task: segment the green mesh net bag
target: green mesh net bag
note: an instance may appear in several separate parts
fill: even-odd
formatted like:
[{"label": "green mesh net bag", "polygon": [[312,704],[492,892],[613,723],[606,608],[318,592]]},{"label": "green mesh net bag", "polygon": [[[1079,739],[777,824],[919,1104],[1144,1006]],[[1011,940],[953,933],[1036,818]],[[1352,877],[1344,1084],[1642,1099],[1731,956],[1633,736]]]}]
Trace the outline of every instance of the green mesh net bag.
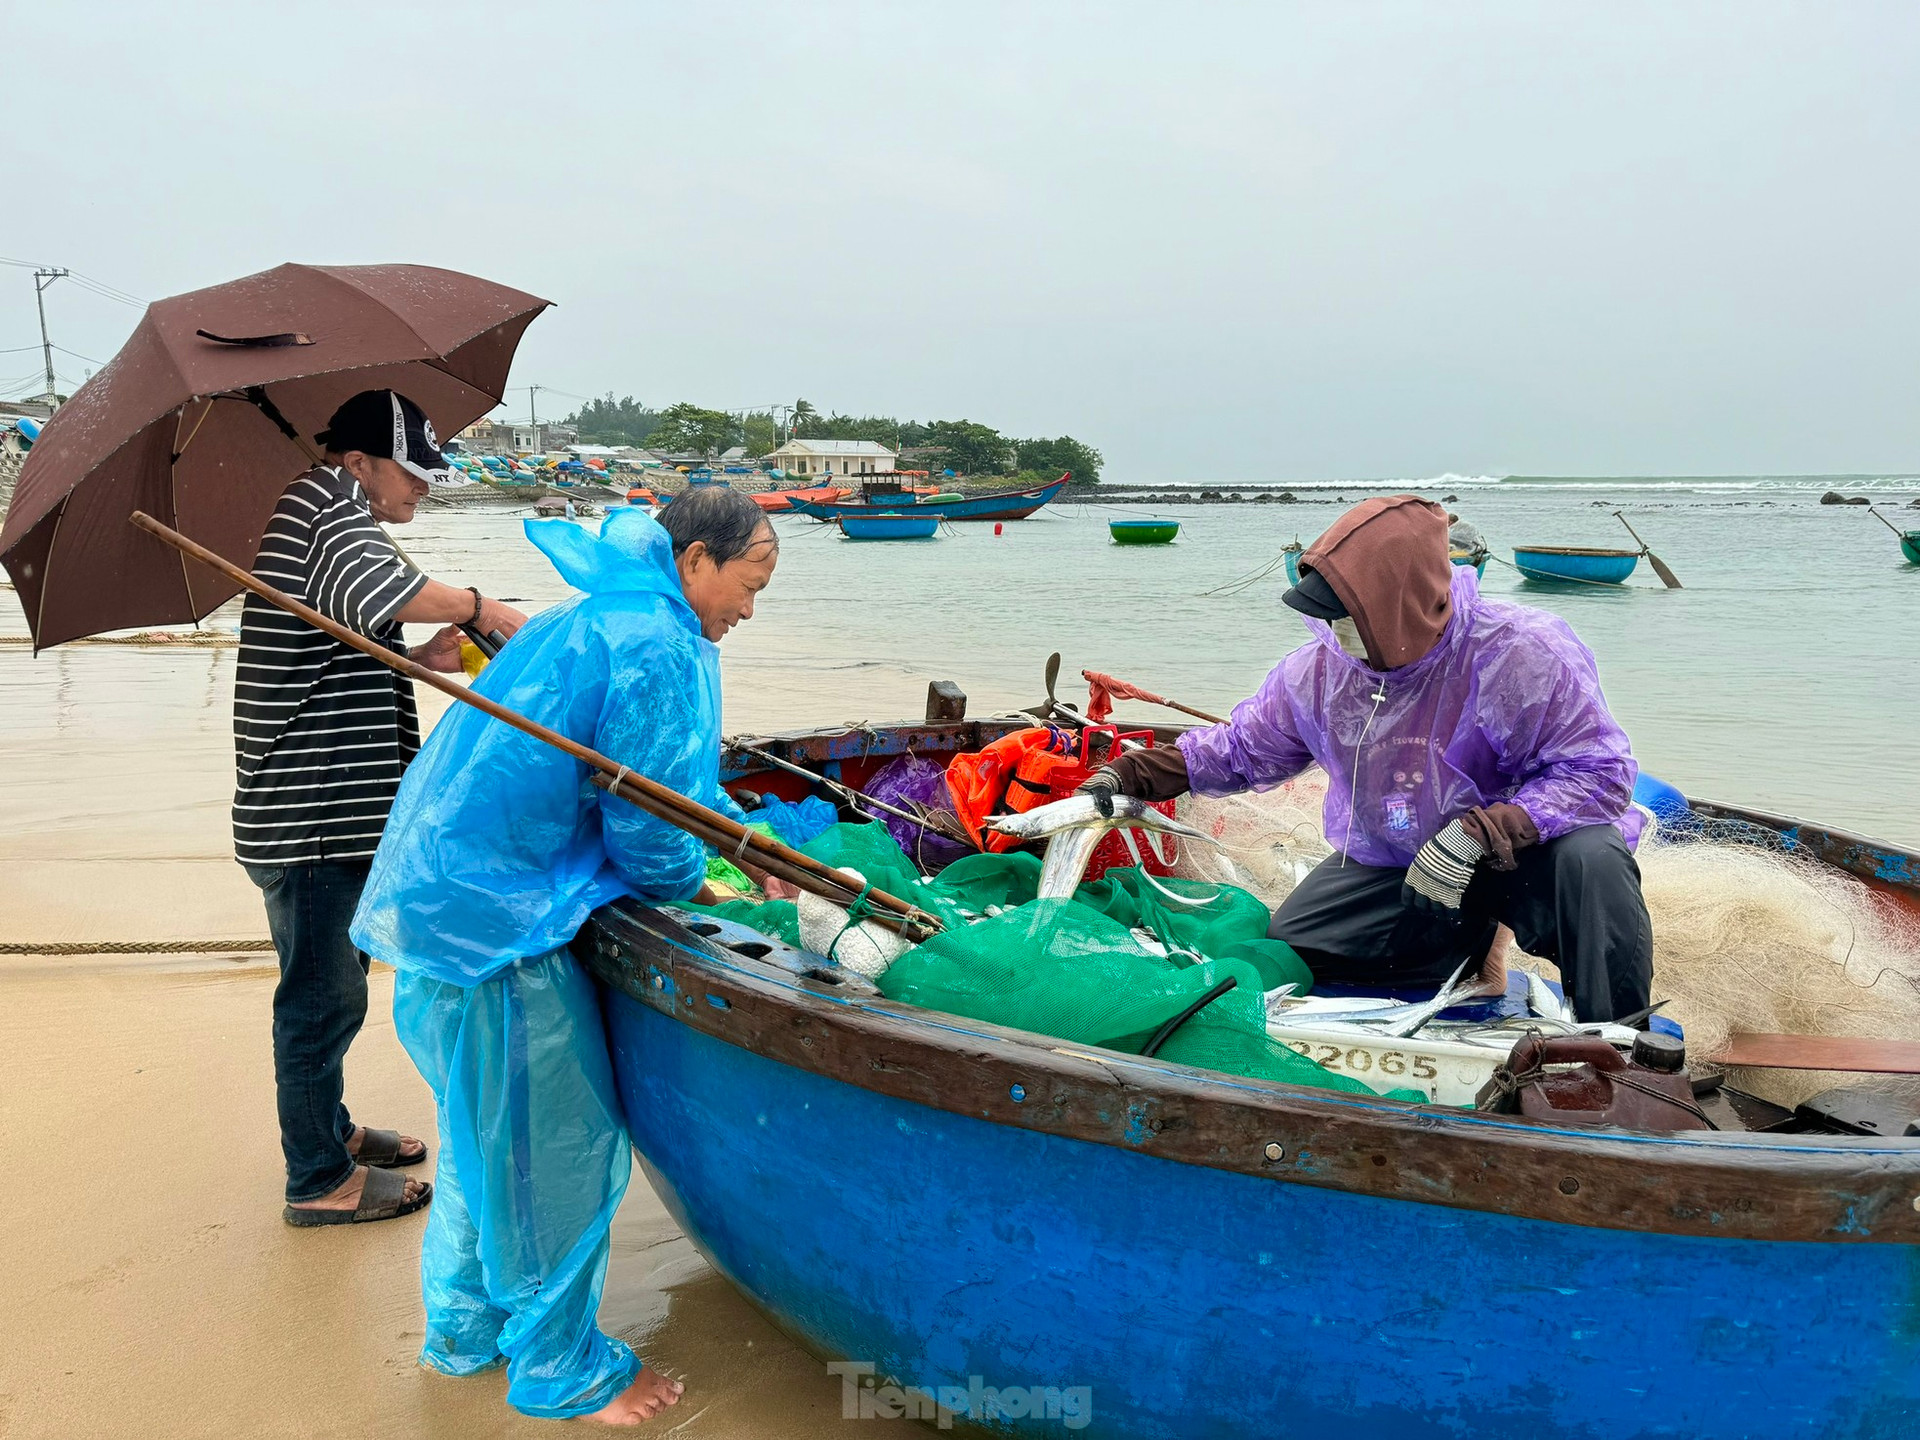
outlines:
[{"label": "green mesh net bag", "polygon": [[[1036,900],[1041,860],[1023,852],[965,857],[926,881],[882,826],[841,824],[800,848],[822,864],[859,871],[872,884],[933,913],[947,928],[894,961],[877,983],[888,999],[1073,1042],[1137,1054],[1163,1026],[1229,976],[1237,984],[1176,1029],[1157,1052],[1159,1058],[1242,1076],[1352,1093],[1376,1093],[1359,1081],[1331,1072],[1267,1036],[1263,992],[1286,982],[1308,991],[1312,974],[1288,945],[1267,939],[1268,910],[1248,891],[1178,880],[1159,882],[1174,894],[1203,904],[1183,905],[1160,894],[1138,869],[1113,870],[1069,899]],[[734,901],[708,912],[798,945],[797,915],[792,903]],[[1417,1092],[1387,1092],[1404,1098],[1423,1099]]]}]

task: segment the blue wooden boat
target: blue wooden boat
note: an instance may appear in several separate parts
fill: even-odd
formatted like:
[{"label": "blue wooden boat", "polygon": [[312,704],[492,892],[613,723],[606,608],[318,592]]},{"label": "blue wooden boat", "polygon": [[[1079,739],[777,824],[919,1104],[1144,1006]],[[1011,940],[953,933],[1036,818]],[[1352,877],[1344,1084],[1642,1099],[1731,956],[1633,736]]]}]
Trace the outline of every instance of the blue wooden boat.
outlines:
[{"label": "blue wooden boat", "polygon": [[922,502],[909,492],[896,500],[876,500],[866,503],[827,503],[794,499],[790,509],[820,520],[833,521],[848,515],[895,514],[907,511],[953,521],[1016,520],[1026,518],[1057,497],[1069,481],[1064,478],[1044,486],[947,501]]},{"label": "blue wooden boat", "polygon": [[[1920,1141],[1804,1133],[1575,1131],[1510,1117],[1250,1081],[897,1005],[827,959],[695,913],[621,904],[598,913],[575,945],[605,986],[613,1059],[642,1168],[684,1232],[743,1294],[840,1373],[849,1403],[944,1408],[1000,1434],[1056,1434],[1063,1427],[1122,1437],[1368,1436],[1372,1440],[1906,1439],[1920,1410]],[[853,728],[756,740],[757,747],[856,785],[890,756],[976,749],[1024,720]],[[1700,814],[1740,818],[1920,905],[1920,857],[1795,822],[1698,804]],[[741,755],[726,777],[764,791],[799,783]]]},{"label": "blue wooden boat", "polygon": [[1575,547],[1530,547],[1515,550],[1515,564],[1525,578],[1532,580],[1554,580],[1601,584],[1618,584],[1624,582],[1636,568],[1640,551]]},{"label": "blue wooden boat", "polygon": [[919,539],[931,538],[935,533],[939,522],[937,516],[887,513],[874,515],[848,515],[840,517],[838,523],[847,539],[861,541]]}]

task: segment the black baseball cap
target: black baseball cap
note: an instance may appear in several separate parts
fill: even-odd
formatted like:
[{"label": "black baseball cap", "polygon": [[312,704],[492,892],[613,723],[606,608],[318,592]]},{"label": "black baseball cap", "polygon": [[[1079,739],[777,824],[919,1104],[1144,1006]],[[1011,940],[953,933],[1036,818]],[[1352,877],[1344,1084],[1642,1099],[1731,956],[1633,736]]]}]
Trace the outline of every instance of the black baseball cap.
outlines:
[{"label": "black baseball cap", "polygon": [[327,450],[340,454],[353,449],[375,457],[392,459],[413,474],[429,482],[444,479],[451,468],[441,450],[431,422],[420,407],[405,396],[388,389],[362,391],[341,405],[332,415],[327,429],[314,436],[317,443]]},{"label": "black baseball cap", "polygon": [[1310,617],[1330,622],[1347,616],[1349,612],[1329,582],[1318,571],[1303,567],[1300,571],[1299,583],[1285,592],[1282,597],[1283,603]]}]

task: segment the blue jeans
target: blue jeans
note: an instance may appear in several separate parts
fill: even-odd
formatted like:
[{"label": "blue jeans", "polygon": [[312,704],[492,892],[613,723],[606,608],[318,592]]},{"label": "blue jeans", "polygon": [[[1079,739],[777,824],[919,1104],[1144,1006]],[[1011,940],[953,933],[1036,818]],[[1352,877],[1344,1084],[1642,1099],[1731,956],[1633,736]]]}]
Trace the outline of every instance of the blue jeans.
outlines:
[{"label": "blue jeans", "polygon": [[264,895],[270,930],[279,959],[280,980],[273,997],[273,1046],[279,1122],[287,1173],[286,1198],[290,1203],[314,1200],[346,1182],[355,1165],[345,1146],[355,1127],[342,1100],[344,1055],[366,1019],[368,960],[349,939],[348,928],[369,873],[370,859],[273,867],[243,866]]},{"label": "blue jeans", "polygon": [[630,1385],[641,1365],[627,1344],[598,1330],[597,1315],[610,1249],[610,1222],[630,1179],[630,1141],[614,1081],[597,990],[564,948],[522,961],[471,987],[439,981],[401,967],[395,979],[395,1030],[436,1097],[440,1143],[435,1199],[422,1244],[422,1276],[427,1328],[420,1361],[448,1375],[466,1375],[506,1363],[509,1403],[529,1415],[559,1419],[597,1411]]}]

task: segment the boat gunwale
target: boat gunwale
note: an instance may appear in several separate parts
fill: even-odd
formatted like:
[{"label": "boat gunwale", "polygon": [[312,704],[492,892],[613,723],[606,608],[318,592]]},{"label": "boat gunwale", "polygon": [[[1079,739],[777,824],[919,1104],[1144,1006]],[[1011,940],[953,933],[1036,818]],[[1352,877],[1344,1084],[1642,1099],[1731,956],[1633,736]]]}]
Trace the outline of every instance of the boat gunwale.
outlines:
[{"label": "boat gunwale", "polygon": [[1638,558],[1642,552],[1637,550],[1588,547],[1524,546],[1516,546],[1513,551],[1516,557],[1529,554],[1597,558]]},{"label": "boat gunwale", "polygon": [[848,971],[838,986],[811,977],[835,971],[832,962],[728,922],[621,902],[597,912],[574,943],[583,962],[611,989],[716,1039],[800,1070],[938,1110],[1187,1164],[1386,1199],[1631,1232],[1778,1242],[1920,1244],[1920,1141],[1737,1132],[1644,1133],[1560,1128],[1529,1120],[1242,1078],[1047,1037],[886,1000]]}]

